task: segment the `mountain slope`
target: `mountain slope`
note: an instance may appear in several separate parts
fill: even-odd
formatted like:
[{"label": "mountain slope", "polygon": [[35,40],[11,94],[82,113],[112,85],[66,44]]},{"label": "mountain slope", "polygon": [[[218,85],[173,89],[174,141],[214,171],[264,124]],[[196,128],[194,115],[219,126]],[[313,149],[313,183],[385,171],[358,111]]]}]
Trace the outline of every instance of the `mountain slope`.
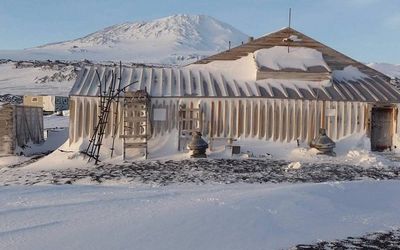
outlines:
[{"label": "mountain slope", "polygon": [[368,66],[375,69],[376,70],[393,78],[400,78],[400,64],[396,64],[380,63],[369,63]]},{"label": "mountain slope", "polygon": [[0,51],[0,58],[19,60],[37,59],[38,60],[80,60],[87,59],[95,61],[120,61],[143,63],[178,64],[182,64],[191,62],[205,56],[227,49],[230,40],[233,46],[247,41],[247,36],[238,30],[227,24],[205,15],[175,15],[147,22],[130,22],[112,26],[88,35],[82,38],[64,42],[49,44],[20,51]]}]

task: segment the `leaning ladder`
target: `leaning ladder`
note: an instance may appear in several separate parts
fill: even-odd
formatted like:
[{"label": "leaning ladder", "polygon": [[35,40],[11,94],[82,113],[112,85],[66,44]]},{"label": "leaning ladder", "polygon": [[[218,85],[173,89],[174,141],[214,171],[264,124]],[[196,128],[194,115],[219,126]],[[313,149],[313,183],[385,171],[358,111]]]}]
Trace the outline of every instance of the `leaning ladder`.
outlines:
[{"label": "leaning ladder", "polygon": [[96,166],[100,160],[99,158],[102,142],[105,132],[109,118],[110,109],[114,98],[115,86],[116,78],[114,72],[111,72],[111,78],[112,76],[111,82],[109,86],[108,91],[106,91],[106,87],[104,87],[104,91],[102,90],[100,77],[96,70],[96,74],[98,75],[99,81],[100,103],[99,107],[100,113],[98,117],[98,122],[94,130],[94,132],[90,140],[87,148],[85,154],[89,156],[88,163],[94,158]]}]

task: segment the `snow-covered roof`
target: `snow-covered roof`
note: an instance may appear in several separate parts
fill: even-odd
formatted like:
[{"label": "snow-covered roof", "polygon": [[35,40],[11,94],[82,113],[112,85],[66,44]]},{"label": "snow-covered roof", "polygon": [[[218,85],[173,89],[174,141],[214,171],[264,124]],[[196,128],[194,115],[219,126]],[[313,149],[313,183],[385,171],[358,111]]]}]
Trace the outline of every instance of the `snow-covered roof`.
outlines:
[{"label": "snow-covered roof", "polygon": [[[153,97],[259,97],[270,98],[319,100],[338,101],[350,101],[396,103],[400,101],[400,93],[386,81],[378,76],[374,77],[350,78],[341,78],[316,82],[312,82],[296,80],[280,80],[270,79],[245,81],[233,79],[230,75],[204,70],[198,70],[190,68],[163,68],[141,67],[122,67],[121,88],[127,86],[126,91],[146,90]],[[99,82],[96,70],[100,77],[103,90],[108,88],[111,82],[111,72],[119,73],[119,67],[95,66],[89,66],[82,69],[70,93],[71,96],[99,96]],[[103,82],[107,82],[106,87]]]},{"label": "snow-covered roof", "polygon": [[275,46],[271,48],[261,49],[254,52],[254,57],[257,64],[259,68],[266,68],[275,70],[292,69],[298,69],[303,71],[307,71],[311,67],[319,66],[324,67],[326,71],[330,71],[330,69],[323,58],[322,53],[316,50],[311,48],[301,47],[295,47],[291,48],[286,46]]},{"label": "snow-covered roof", "polygon": [[[374,69],[367,66],[329,47],[306,35],[291,28],[288,27],[250,41],[241,45],[200,60],[192,65],[206,65],[217,61],[220,62],[236,61],[251,54],[255,54],[258,51],[266,49],[272,49],[275,47],[282,47],[286,48],[286,53],[288,47],[292,51],[296,48],[308,48],[317,51],[321,53],[324,61],[330,70],[327,70],[330,72],[334,70],[341,70],[350,65],[358,68],[362,72],[370,77],[378,76],[382,78],[388,78],[385,80],[389,80],[388,77]],[[285,61],[284,64],[287,64],[291,62]]]},{"label": "snow-covered roof", "polygon": [[346,67],[342,70],[334,70],[332,73],[332,77],[338,81],[356,80],[366,78],[369,76],[363,73],[357,68],[351,65]]}]

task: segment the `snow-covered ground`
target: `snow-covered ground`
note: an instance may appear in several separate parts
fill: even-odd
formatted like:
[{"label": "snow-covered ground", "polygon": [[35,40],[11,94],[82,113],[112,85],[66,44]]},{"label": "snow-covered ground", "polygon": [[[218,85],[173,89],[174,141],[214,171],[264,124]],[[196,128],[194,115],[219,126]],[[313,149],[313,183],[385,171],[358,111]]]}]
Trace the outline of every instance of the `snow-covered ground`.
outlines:
[{"label": "snow-covered ground", "polygon": [[55,114],[51,115],[44,116],[44,129],[61,128],[65,128],[69,127],[69,116],[62,116],[54,115]]},{"label": "snow-covered ground", "polygon": [[[155,162],[135,162],[136,168],[108,167],[107,172],[97,168],[75,153],[57,151],[29,166],[6,168],[23,161],[30,161],[31,157],[10,157],[0,158],[1,183],[7,186],[0,187],[0,249],[231,249],[284,249],[300,244],[312,244],[321,240],[328,241],[380,231],[388,231],[400,228],[399,207],[400,180],[370,180],[381,179],[380,166],[385,179],[398,179],[399,162],[392,161],[384,155],[369,152],[368,139],[362,134],[357,134],[337,142],[337,158],[318,155],[304,145],[267,143],[259,143],[249,140],[238,141],[246,152],[232,163],[237,167],[242,158],[255,157],[259,161],[235,170],[231,175],[226,170],[230,163],[215,167],[210,176],[223,176],[222,181],[184,181],[192,176],[206,174],[199,164],[176,178],[171,175],[181,167],[178,160],[172,168],[163,168],[162,164]],[[67,125],[67,117],[47,116],[44,121],[46,128],[62,127]],[[61,138],[66,138],[68,130],[56,130],[49,133],[49,139],[40,149],[47,148],[53,142],[62,143]],[[365,171],[368,175],[358,175],[355,168],[348,168],[350,174],[356,173],[358,181],[331,181],[354,179],[345,177],[341,164],[360,166],[357,171]],[[284,168],[278,166],[276,171],[264,166],[269,158],[290,160]],[[213,143],[214,151],[210,153],[211,158],[228,158],[217,141]],[[117,178],[98,184],[90,179],[104,173]],[[150,178],[158,174],[169,179],[164,187]],[[164,159],[162,142],[158,151],[154,153],[159,159]],[[60,174],[59,180],[51,182],[48,173]],[[189,157],[187,152],[174,155],[177,160]],[[147,168],[145,164],[154,168],[154,172],[150,174],[139,169]],[[303,183],[293,184],[298,177],[301,183],[304,176],[313,177]],[[146,182],[135,179],[135,173],[150,180]],[[120,173],[134,179],[131,183],[120,177]],[[326,164],[336,162],[340,171]],[[267,171],[251,173],[251,168],[262,169]],[[68,181],[72,175],[80,175],[76,181]],[[313,170],[311,166],[305,166],[310,162],[319,166]],[[253,176],[256,180],[250,184],[244,184]],[[225,177],[229,180],[239,177],[238,181],[224,182]],[[73,167],[81,168],[74,173]],[[32,186],[18,185],[37,183]],[[333,173],[335,178],[326,178]],[[114,164],[118,158],[109,161]],[[61,185],[71,182],[75,185]],[[262,182],[258,177],[266,178]]]},{"label": "snow-covered ground", "polygon": [[70,90],[75,80],[75,79],[68,80],[64,81],[47,81],[43,83],[38,82],[39,79],[43,79],[43,77],[50,77],[55,74],[59,74],[61,72],[58,70],[39,67],[32,67],[16,68],[15,62],[9,62],[7,63],[0,63],[0,94],[25,95],[37,94],[38,95],[55,95],[68,96]]},{"label": "snow-covered ground", "polygon": [[335,183],[283,185],[236,184],[230,185],[180,185],[164,187],[139,187],[133,188],[118,186],[58,186],[4,187],[0,189],[0,249],[202,249],[282,249],[301,243],[309,243],[321,240],[329,240],[381,230],[389,230],[400,227],[400,218],[398,214],[400,201],[397,197],[400,191],[400,181],[363,181]]}]

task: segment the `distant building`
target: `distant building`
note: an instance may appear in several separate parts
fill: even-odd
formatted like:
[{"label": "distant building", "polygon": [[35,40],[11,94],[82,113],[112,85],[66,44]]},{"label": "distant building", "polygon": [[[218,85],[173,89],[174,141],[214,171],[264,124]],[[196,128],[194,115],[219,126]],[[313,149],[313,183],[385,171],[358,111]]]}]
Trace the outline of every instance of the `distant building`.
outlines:
[{"label": "distant building", "polygon": [[44,141],[43,125],[43,113],[42,108],[8,104],[0,104],[0,155],[6,155],[18,153],[18,149],[23,147],[30,143],[38,144]]},{"label": "distant building", "polygon": [[[95,66],[82,68],[70,93],[70,144],[87,142],[92,138],[99,120],[102,104],[99,94],[110,88],[111,73],[117,73],[116,79],[121,78],[121,87],[126,90],[117,101],[112,102],[104,133],[106,148],[113,148],[111,137],[115,139],[115,145],[128,148],[141,138],[140,131],[148,131],[150,140],[175,132],[177,138],[181,138],[181,132],[199,130],[206,138],[231,138],[256,139],[262,141],[291,142],[297,140],[308,143],[317,136],[319,128],[325,128],[329,137],[338,140],[356,133],[365,133],[370,136],[372,150],[383,150],[393,146],[398,132],[398,105],[400,101],[400,92],[390,84],[390,78],[383,74],[330,48],[311,38],[291,28],[286,28],[201,60],[184,68],[118,67]],[[134,91],[147,91],[150,102],[146,108],[147,113],[142,111],[144,107],[131,102]],[[129,139],[133,143],[124,143]],[[117,91],[116,85],[112,91]]]},{"label": "distant building", "polygon": [[42,107],[44,112],[47,113],[52,113],[60,111],[68,110],[69,108],[69,99],[68,97],[60,96],[50,96],[42,95],[32,96],[28,95],[23,97],[23,104],[26,106],[38,107]]}]

